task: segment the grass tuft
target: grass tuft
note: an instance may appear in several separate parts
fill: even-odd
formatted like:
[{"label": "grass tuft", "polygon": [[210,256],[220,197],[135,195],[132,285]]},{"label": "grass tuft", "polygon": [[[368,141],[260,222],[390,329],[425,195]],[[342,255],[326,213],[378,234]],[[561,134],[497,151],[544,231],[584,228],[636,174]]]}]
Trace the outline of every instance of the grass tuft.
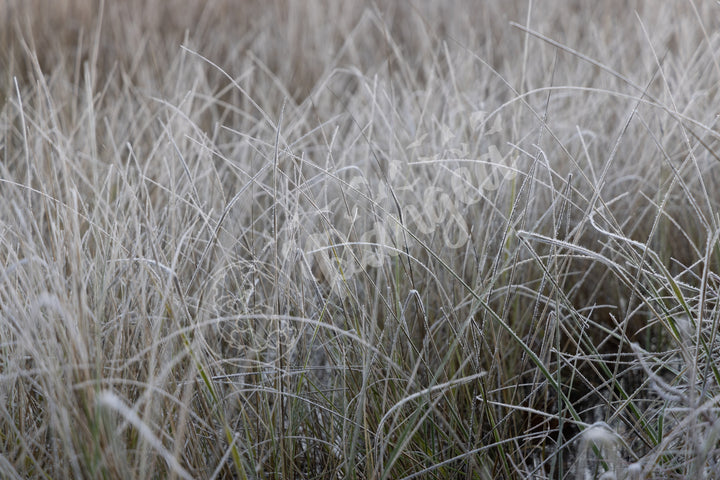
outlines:
[{"label": "grass tuft", "polygon": [[720,375],[718,333],[720,316],[719,7],[712,1],[621,2],[431,2],[129,0],[124,2],[11,0],[0,3],[0,475],[4,478],[400,478],[667,479],[720,477]]}]

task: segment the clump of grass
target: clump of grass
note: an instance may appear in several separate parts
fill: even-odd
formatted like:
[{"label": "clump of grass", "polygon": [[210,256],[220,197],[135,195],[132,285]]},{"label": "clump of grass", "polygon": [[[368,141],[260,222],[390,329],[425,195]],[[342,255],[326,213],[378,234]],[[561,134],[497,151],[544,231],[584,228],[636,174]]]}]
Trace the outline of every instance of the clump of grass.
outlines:
[{"label": "clump of grass", "polygon": [[623,2],[566,6],[516,2],[489,4],[330,2],[54,2],[50,14],[36,15],[36,2],[5,2],[0,8],[0,333],[0,473],[10,478],[156,478],[676,478],[717,476],[718,321],[718,79],[717,5],[671,2],[629,10]]}]

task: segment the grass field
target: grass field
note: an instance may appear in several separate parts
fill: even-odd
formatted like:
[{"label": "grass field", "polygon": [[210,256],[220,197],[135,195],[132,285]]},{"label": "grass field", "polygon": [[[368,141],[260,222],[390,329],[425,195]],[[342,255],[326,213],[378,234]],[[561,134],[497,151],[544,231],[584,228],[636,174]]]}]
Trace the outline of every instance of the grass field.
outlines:
[{"label": "grass field", "polygon": [[379,1],[0,0],[0,478],[181,478],[452,479],[720,478],[720,4],[711,0],[623,1]]}]

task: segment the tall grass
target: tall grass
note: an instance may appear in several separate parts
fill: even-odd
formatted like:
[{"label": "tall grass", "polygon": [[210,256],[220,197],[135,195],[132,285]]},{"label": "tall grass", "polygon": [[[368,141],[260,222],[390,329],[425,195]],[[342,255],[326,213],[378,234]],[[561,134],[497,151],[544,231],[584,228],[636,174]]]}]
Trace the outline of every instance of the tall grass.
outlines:
[{"label": "tall grass", "polygon": [[132,0],[121,2],[7,0],[0,5],[0,470],[6,478],[709,478],[720,477],[720,367],[718,363],[720,196],[719,165],[720,7],[711,1],[621,2],[430,2]]}]

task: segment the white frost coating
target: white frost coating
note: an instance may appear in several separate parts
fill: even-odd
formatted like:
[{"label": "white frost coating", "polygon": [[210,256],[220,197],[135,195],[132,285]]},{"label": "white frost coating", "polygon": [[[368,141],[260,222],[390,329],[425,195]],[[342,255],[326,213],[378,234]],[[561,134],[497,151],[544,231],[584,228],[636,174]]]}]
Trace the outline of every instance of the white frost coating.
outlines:
[{"label": "white frost coating", "polygon": [[118,412],[126,420],[135,427],[138,431],[153,448],[164,458],[171,470],[182,478],[190,480],[193,478],[179,463],[172,453],[164,447],[159,439],[155,436],[151,430],[134,411],[125,404],[118,396],[108,391],[104,391],[99,394],[97,401],[98,404],[112,409]]}]

